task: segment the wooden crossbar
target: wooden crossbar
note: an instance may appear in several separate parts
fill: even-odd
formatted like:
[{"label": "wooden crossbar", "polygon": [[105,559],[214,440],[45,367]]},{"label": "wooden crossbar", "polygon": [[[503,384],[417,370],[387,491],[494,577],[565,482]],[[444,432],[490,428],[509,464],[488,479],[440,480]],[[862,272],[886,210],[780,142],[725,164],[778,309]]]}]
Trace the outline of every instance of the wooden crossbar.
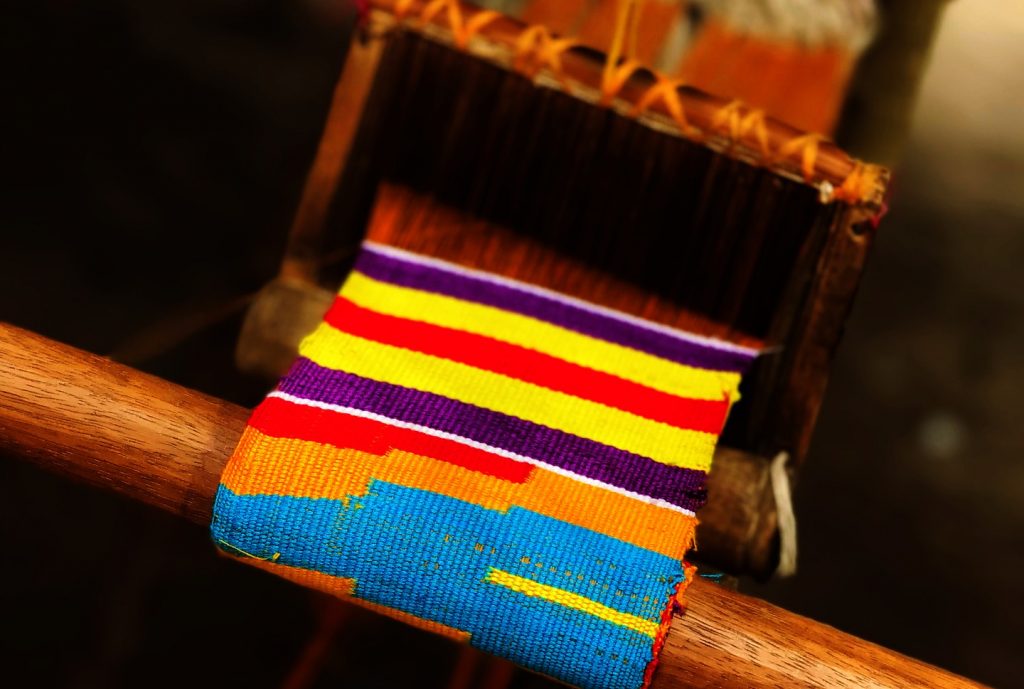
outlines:
[{"label": "wooden crossbar", "polygon": [[[123,494],[204,525],[210,520],[212,502],[222,468],[240,436],[249,412],[242,408],[0,322],[0,449],[26,458],[51,471]],[[975,683],[760,601],[697,579],[689,589],[687,611],[674,619],[654,682],[654,689],[798,687],[852,688],[857,687],[978,687]]]}]

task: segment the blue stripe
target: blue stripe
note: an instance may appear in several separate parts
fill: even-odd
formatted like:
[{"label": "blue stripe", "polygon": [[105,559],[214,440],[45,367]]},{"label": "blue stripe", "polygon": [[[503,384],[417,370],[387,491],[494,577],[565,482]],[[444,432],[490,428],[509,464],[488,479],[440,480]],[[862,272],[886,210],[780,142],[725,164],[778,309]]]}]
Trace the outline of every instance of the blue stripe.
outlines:
[{"label": "blue stripe", "polygon": [[484,580],[492,567],[586,596],[605,605],[656,622],[682,575],[681,563],[657,553],[517,507],[502,513],[427,491],[374,481],[365,496],[354,496],[347,501],[276,496],[239,496],[222,486],[218,492],[212,529],[214,539],[263,558],[280,552],[279,563],[356,579],[356,597],[470,632],[473,646],[586,689],[633,689],[642,685],[642,674],[652,654],[652,638],[585,613],[513,592]]}]

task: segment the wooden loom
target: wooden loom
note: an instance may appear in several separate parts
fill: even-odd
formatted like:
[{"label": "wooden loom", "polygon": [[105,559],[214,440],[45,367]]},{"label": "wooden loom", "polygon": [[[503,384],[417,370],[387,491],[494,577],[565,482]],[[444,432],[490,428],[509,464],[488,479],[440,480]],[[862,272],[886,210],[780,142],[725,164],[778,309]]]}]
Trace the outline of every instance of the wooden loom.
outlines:
[{"label": "wooden loom", "polygon": [[[209,521],[209,505],[221,466],[235,444],[248,412],[6,327],[0,331],[0,368],[6,381],[0,418],[0,444],[59,471],[124,493],[204,524]],[[862,686],[871,682],[892,686],[969,686],[958,678],[750,599],[698,582],[686,617],[675,624],[654,686]],[[794,281],[799,289],[784,318],[773,315],[768,329],[778,328],[790,352],[793,342],[798,347],[788,360],[781,357],[761,382],[774,394],[797,396],[782,407],[796,418],[781,416],[783,432],[777,446],[791,448],[802,458],[824,384],[823,373],[854,289],[871,234],[867,223],[878,205],[878,189],[868,189],[820,224]],[[736,517],[765,525],[771,508],[765,500],[764,461],[749,450],[724,450],[717,460],[731,482],[712,484],[720,514],[705,514],[705,522],[722,530],[702,533],[704,554],[717,542],[723,546],[721,561],[749,571],[771,568],[771,527],[761,530],[760,542],[752,547],[735,526]],[[825,146],[825,154],[810,175],[800,170],[801,160],[779,161],[781,171],[794,178],[803,174],[817,185],[843,189],[856,165]],[[306,196],[320,192],[324,211],[334,193],[345,151],[332,136],[325,136],[326,157],[319,158],[319,173],[330,176],[330,185],[310,184]],[[281,274],[312,287],[319,250],[304,254],[302,241],[294,243]],[[712,125],[725,104],[711,102],[703,116],[697,100],[690,112],[694,124]],[[301,227],[314,230],[304,236],[317,242],[322,228],[300,213],[293,239],[302,239]],[[593,81],[593,59],[579,55],[579,77]],[[757,146],[728,131],[723,147]],[[780,144],[795,134],[778,127],[769,131]],[[59,397],[50,397],[55,375],[66,382]],[[735,497],[729,490],[752,492],[753,499]],[[81,408],[102,410],[87,416],[80,415]],[[316,202],[302,207],[315,215]],[[315,168],[310,181],[323,181]],[[343,98],[359,92],[345,88]],[[380,64],[359,76],[373,75]],[[810,326],[813,336],[797,331]]]},{"label": "wooden loom", "polygon": [[[578,101],[586,119],[550,125],[591,127],[627,142],[651,135],[669,152],[659,170],[712,169],[713,184],[704,189],[692,179],[674,180],[695,189],[687,206],[632,218],[638,226],[668,225],[673,216],[696,212],[697,192],[711,195],[701,222],[662,238],[645,253],[629,250],[627,233],[595,228],[595,235],[626,237],[613,251],[572,257],[628,282],[673,274],[672,256],[686,255],[694,241],[723,269],[682,268],[693,278],[686,284],[648,283],[643,287],[725,326],[726,333],[763,339],[772,349],[752,375],[716,458],[708,489],[715,497],[701,515],[699,558],[726,571],[768,577],[778,561],[777,517],[770,475],[770,458],[787,451],[793,474],[804,460],[836,347],[873,239],[875,220],[882,206],[887,172],[851,159],[834,145],[765,117],[765,113],[690,89],[671,89],[679,98],[651,97],[655,86],[668,84],[649,72],[633,69],[610,96],[602,90],[607,77],[602,55],[575,47],[544,55],[559,40],[534,29],[539,51],[523,52],[523,37],[532,31],[509,17],[494,16],[469,40],[464,28],[486,13],[453,3],[376,1],[361,34],[352,40],[320,145],[292,227],[279,278],[266,287],[249,312],[238,347],[239,366],[277,379],[292,361],[299,339],[313,328],[330,303],[341,273],[321,268],[326,256],[352,250],[366,225],[378,190],[395,182],[434,199],[423,212],[404,215],[430,251],[438,238],[428,217],[443,205],[462,210],[484,227],[459,241],[478,256],[514,253],[538,238],[571,255],[576,235],[547,226],[536,227],[496,203],[477,200],[486,193],[435,183],[438,176],[464,179],[479,162],[461,148],[444,169],[406,166],[403,160],[438,157],[443,135],[426,123],[414,127],[398,113],[438,110],[436,103],[454,103],[433,120],[488,108],[488,99],[537,90],[555,106]],[[512,162],[495,171],[495,187],[519,189],[532,204],[544,189]],[[474,58],[472,79],[460,80],[461,64],[448,64],[463,51]],[[512,227],[524,238],[497,249],[498,226]],[[494,132],[465,123],[464,139],[487,142]],[[630,171],[638,165],[626,145],[613,164]],[[590,206],[594,201],[567,188],[565,205]],[[467,84],[498,81],[502,85],[477,97]],[[765,220],[732,210],[736,205],[764,211]],[[630,265],[606,263],[608,256],[623,256]],[[405,68],[412,58],[425,61],[417,70]],[[418,81],[403,81],[408,71],[418,71]],[[451,31],[456,22],[463,26],[461,38]],[[657,192],[665,197],[671,179]]]},{"label": "wooden loom", "polygon": [[[7,325],[0,324],[0,449],[24,457],[49,471],[141,501],[203,526],[209,523],[213,498],[222,468],[235,446],[248,418],[248,410]],[[980,685],[741,594],[698,580],[691,586],[687,611],[675,619],[653,681],[653,689],[807,687],[849,688],[874,687],[926,687],[948,689]]]}]

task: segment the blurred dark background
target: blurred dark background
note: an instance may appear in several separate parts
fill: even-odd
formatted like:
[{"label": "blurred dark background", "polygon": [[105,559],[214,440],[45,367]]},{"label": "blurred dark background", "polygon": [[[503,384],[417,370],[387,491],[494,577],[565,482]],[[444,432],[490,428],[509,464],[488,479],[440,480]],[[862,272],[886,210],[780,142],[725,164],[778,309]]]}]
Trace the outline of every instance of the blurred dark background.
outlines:
[{"label": "blurred dark background", "polygon": [[[959,0],[950,6],[919,101],[903,163],[898,167],[891,213],[885,220],[839,357],[812,450],[796,495],[800,534],[800,573],[793,579],[742,589],[858,635],[1000,687],[1024,686],[1024,441],[1020,397],[1024,376],[1024,134],[1018,123],[1024,102],[1024,12],[1003,0]],[[0,319],[94,352],[109,354],[182,384],[252,406],[267,386],[236,373],[231,356],[246,299],[273,275],[344,53],[349,18],[340,3],[323,0],[197,0],[75,3],[43,0],[15,3],[0,27],[6,48],[0,251]],[[0,461],[0,536],[2,544],[0,651],[6,686],[79,687],[281,686],[317,624],[320,601],[288,584],[217,558],[203,531],[141,506],[57,479],[10,457]],[[346,624],[315,687],[431,686],[447,676],[454,654],[448,643],[388,622],[375,622],[372,634]],[[540,686],[541,680],[520,672],[514,686]]]}]

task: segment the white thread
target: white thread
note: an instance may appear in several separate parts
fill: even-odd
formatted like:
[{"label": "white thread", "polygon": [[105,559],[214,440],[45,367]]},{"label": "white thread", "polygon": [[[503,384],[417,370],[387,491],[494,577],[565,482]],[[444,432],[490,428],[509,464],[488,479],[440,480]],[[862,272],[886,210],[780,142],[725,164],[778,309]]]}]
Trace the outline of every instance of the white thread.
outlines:
[{"label": "white thread", "polygon": [[780,541],[780,549],[779,562],[775,572],[775,577],[784,578],[794,575],[797,570],[797,524],[792,502],[791,487],[788,473],[786,468],[789,458],[788,452],[782,451],[777,454],[771,464],[770,477],[775,504]]},{"label": "white thread", "polygon": [[556,474],[570,478],[581,483],[597,487],[631,498],[650,505],[677,512],[692,517],[696,516],[694,512],[661,499],[649,497],[572,472],[531,457],[525,456],[457,435],[412,423],[406,422],[368,411],[299,397],[276,390],[267,395],[268,398],[277,398],[296,405],[307,406],[375,421],[403,429],[416,431],[430,436],[448,440],[491,453],[510,460],[544,468]]}]

